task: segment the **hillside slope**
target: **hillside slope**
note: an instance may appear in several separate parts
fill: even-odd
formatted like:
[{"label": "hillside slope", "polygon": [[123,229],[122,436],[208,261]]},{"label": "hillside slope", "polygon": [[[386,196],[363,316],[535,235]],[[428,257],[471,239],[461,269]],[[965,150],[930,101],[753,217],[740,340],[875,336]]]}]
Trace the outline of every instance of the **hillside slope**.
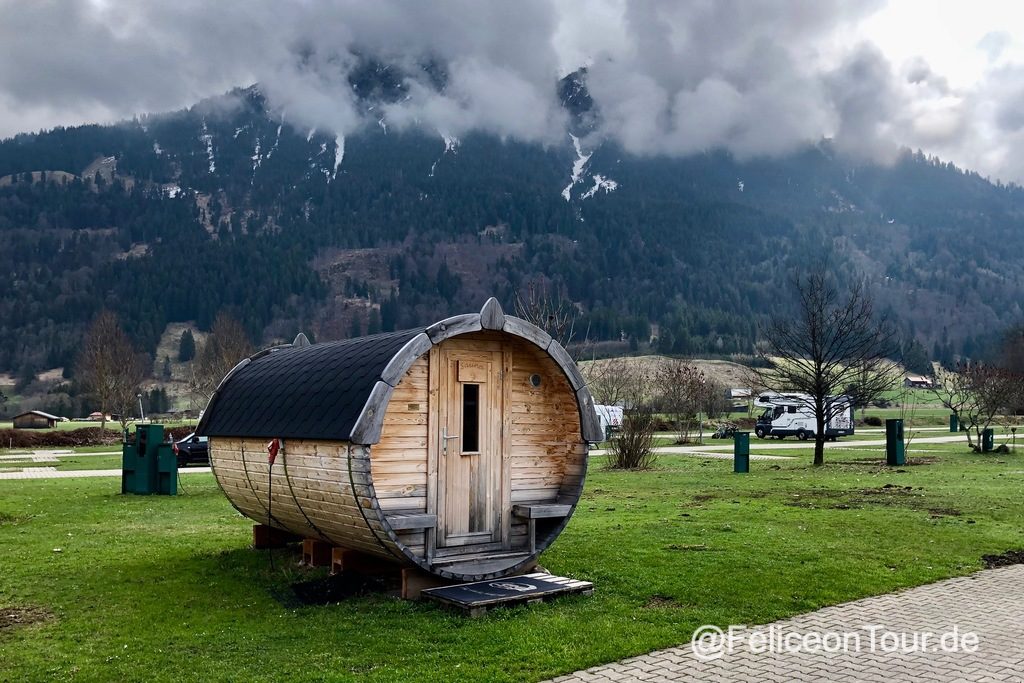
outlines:
[{"label": "hillside slope", "polygon": [[[837,157],[826,142],[786,158],[741,161],[716,151],[685,159],[632,157],[593,134],[581,85],[562,82],[566,105],[578,121],[564,145],[544,148],[476,134],[459,140],[438,131],[396,130],[383,118],[349,138],[291,126],[286,112],[268,110],[258,87],[244,89],[186,110],[114,125],[62,129],[0,141],[0,267],[11,276],[0,280],[0,370],[20,372],[70,364],[84,324],[104,305],[119,312],[134,340],[152,353],[169,322],[193,321],[206,330],[221,309],[241,318],[256,341],[289,338],[301,329],[321,340],[418,324],[477,307],[493,294],[511,311],[516,293],[535,280],[577,305],[592,338],[649,341],[662,353],[724,354],[751,351],[759,318],[791,306],[787,279],[812,263],[825,261],[841,282],[864,277],[883,308],[939,358],[975,354],[988,336],[1021,317],[1024,275],[1024,193],[909,151],[891,168],[859,164]],[[366,87],[368,109],[376,99],[396,94]]]}]

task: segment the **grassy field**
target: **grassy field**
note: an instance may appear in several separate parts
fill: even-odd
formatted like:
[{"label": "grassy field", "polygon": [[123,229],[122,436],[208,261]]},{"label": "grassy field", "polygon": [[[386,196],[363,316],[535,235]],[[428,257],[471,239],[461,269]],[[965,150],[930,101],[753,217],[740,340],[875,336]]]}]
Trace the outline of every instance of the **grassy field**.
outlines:
[{"label": "grassy field", "polygon": [[121,469],[122,464],[120,455],[94,455],[84,454],[80,456],[59,457],[56,461],[38,462],[31,462],[31,456],[26,456],[26,460],[6,460],[0,463],[0,472],[11,470],[19,470],[23,468],[38,467],[53,467],[59,471],[68,470],[82,470]]},{"label": "grassy field", "polygon": [[[88,428],[99,428],[102,424],[98,421],[68,421],[66,422],[58,422],[54,428],[50,429],[32,430],[34,432],[44,433],[50,431],[71,431]],[[186,425],[193,426],[199,421],[195,420],[170,420],[157,423],[169,428]],[[115,421],[107,421],[106,426],[107,431],[120,435],[121,433],[121,428],[119,423]],[[11,420],[0,421],[0,429],[13,429],[13,424]],[[134,433],[134,423],[129,423],[129,430]]]},{"label": "grassy field", "polygon": [[471,621],[426,604],[409,603],[378,593],[326,606],[300,607],[291,598],[290,584],[322,577],[325,571],[298,568],[296,551],[275,551],[273,570],[266,552],[249,548],[251,523],[231,507],[208,474],[188,477],[187,494],[171,498],[120,496],[117,478],[0,482],[1,615],[19,614],[27,626],[0,622],[0,680],[169,680],[182,679],[268,681],[286,679],[500,681],[534,680],[682,642],[701,624],[762,623],[822,606],[968,573],[982,567],[980,555],[1024,547],[1024,456],[972,454],[961,444],[921,445],[908,466],[895,470],[879,465],[880,449],[828,451],[824,468],[809,467],[809,451],[792,450],[798,460],[753,463],[751,475],[732,475],[730,462],[664,455],[652,472],[611,472],[595,457],[580,507],[564,534],[541,559],[555,573],[595,581],[596,595],[495,612]]}]

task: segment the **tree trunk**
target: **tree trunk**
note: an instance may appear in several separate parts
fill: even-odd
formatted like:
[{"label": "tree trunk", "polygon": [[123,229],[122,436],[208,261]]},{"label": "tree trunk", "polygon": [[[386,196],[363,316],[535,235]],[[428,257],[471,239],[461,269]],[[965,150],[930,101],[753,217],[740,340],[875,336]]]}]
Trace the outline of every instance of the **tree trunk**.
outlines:
[{"label": "tree trunk", "polygon": [[819,408],[816,416],[815,445],[813,466],[822,466],[824,463],[824,446],[826,435],[825,421],[823,418],[823,409]]}]

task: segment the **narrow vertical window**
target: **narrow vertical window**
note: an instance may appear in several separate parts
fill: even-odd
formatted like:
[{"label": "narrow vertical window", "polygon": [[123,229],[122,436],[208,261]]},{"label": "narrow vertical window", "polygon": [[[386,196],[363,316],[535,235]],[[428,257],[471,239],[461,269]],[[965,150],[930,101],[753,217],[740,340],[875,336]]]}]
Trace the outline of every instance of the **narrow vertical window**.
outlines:
[{"label": "narrow vertical window", "polygon": [[479,453],[479,384],[463,384],[462,427],[462,453]]}]

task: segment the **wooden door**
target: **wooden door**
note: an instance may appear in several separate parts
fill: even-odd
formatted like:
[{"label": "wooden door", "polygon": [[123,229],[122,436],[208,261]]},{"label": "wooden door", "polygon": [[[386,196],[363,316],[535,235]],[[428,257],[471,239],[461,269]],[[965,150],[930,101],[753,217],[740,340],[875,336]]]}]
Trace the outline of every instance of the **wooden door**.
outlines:
[{"label": "wooden door", "polygon": [[509,511],[503,510],[507,480],[503,465],[503,430],[504,392],[503,354],[500,343],[448,340],[441,348],[437,364],[439,373],[438,446],[437,528],[436,545],[438,549],[458,547],[468,550],[493,547],[508,538]]}]

